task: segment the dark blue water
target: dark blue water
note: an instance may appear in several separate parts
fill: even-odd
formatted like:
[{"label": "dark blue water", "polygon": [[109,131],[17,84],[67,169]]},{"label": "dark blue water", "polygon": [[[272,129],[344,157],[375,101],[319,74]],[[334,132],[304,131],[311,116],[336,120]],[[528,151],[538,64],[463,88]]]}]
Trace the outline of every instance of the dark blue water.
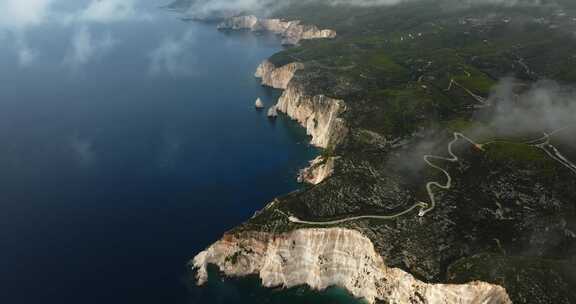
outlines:
[{"label": "dark blue water", "polygon": [[185,264],[194,255],[216,240],[227,230],[241,223],[275,197],[296,189],[295,174],[318,152],[308,146],[303,129],[282,116],[274,123],[253,109],[254,100],[260,96],[270,106],[278,93],[262,87],[252,75],[259,62],[280,50],[278,39],[274,36],[245,33],[224,34],[216,31],[214,24],[188,23],[179,20],[177,16],[156,9],[156,1],[143,2],[132,15],[96,21],[65,21],[74,10],[82,9],[88,2],[57,1],[57,13],[42,23],[22,29],[0,29],[0,303],[295,303],[333,303],[350,300],[338,289],[321,295],[299,288],[286,292],[259,288],[257,279],[225,280],[214,275],[205,288],[194,288]]}]

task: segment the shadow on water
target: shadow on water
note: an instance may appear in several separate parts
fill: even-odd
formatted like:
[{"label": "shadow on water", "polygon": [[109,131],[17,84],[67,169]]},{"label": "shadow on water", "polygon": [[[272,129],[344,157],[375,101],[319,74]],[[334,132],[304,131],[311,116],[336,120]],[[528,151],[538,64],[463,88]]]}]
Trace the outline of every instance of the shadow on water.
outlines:
[{"label": "shadow on water", "polygon": [[215,266],[208,267],[209,277],[208,282],[200,288],[195,286],[194,275],[191,271],[185,280],[188,286],[190,297],[188,303],[190,304],[213,303],[217,304],[228,303],[241,303],[262,304],[266,303],[283,304],[364,304],[367,302],[355,298],[343,289],[334,287],[329,288],[322,292],[314,291],[307,287],[297,287],[288,289],[270,288],[262,288],[260,279],[255,276],[239,279],[224,278]]}]

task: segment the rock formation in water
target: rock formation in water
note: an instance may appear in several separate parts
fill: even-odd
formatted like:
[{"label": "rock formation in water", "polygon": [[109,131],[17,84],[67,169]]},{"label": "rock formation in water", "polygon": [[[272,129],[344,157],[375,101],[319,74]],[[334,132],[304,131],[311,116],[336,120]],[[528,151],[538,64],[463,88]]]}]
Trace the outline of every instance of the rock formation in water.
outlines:
[{"label": "rock formation in water", "polygon": [[312,25],[302,25],[300,21],[284,21],[280,19],[261,19],[255,16],[251,15],[249,16],[240,16],[229,18],[218,25],[218,29],[225,30],[239,30],[262,31],[268,31],[280,35],[283,39],[281,44],[288,45],[297,45],[301,40],[325,38],[335,38],[337,34],[335,31],[327,29],[320,29],[316,26]]},{"label": "rock formation in water", "polygon": [[312,138],[311,144],[323,148],[338,145],[348,132],[344,120],[338,117],[341,114],[347,109],[344,101],[332,98],[322,95],[312,95],[306,94],[305,84],[293,80],[297,71],[304,69],[303,63],[291,63],[278,68],[266,59],[257,69],[255,76],[263,79],[261,84],[280,89],[285,89],[277,104],[277,110],[286,114],[293,119],[298,121]]},{"label": "rock formation in water", "polygon": [[260,98],[256,98],[258,99],[255,102],[255,108],[258,109],[263,109],[264,107],[264,105],[261,99]]},{"label": "rock formation in water", "polygon": [[336,157],[327,157],[319,156],[311,161],[309,166],[301,170],[298,175],[297,179],[299,183],[306,183],[316,185],[320,183],[333,174],[334,170],[335,163]]},{"label": "rock formation in water", "polygon": [[276,118],[278,115],[277,107],[275,105],[273,106],[268,109],[267,116],[272,119]]},{"label": "rock formation in water", "polygon": [[233,235],[228,235],[195,257],[192,263],[197,272],[197,283],[201,285],[207,280],[207,264],[214,264],[226,275],[236,277],[251,275],[258,275],[266,287],[284,287],[288,288],[305,284],[314,289],[322,290],[332,286],[343,287],[356,297],[365,299],[370,303],[380,300],[386,303],[443,304],[507,304],[512,303],[503,287],[481,282],[456,285],[444,284],[428,284],[418,280],[403,270],[388,267],[382,257],[375,252],[372,242],[360,233],[354,230],[332,228],[330,229],[302,229],[283,234],[274,234],[251,232]]}]

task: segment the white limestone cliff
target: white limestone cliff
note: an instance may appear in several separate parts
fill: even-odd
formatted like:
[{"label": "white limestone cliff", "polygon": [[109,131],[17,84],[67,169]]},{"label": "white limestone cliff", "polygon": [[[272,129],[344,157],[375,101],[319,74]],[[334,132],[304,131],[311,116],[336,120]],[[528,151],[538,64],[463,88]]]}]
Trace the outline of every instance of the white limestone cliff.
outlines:
[{"label": "white limestone cliff", "polygon": [[280,89],[286,89],[289,83],[295,75],[296,71],[300,70],[304,68],[304,64],[298,62],[290,63],[280,67],[277,67],[269,61],[265,59],[258,67],[254,77],[261,78],[262,84],[273,88]]},{"label": "white limestone cliff", "polygon": [[327,38],[335,38],[337,34],[335,31],[327,29],[320,29],[316,26],[312,25],[302,25],[300,21],[286,21],[279,19],[261,19],[255,16],[251,15],[249,16],[240,16],[229,18],[218,25],[218,29],[261,31],[268,31],[280,35],[283,39],[281,44],[288,45],[297,45],[301,40]]},{"label": "white limestone cliff", "polygon": [[307,134],[312,137],[311,144],[318,147],[324,148],[333,147],[339,144],[345,137],[348,131],[345,121],[338,116],[346,111],[346,106],[344,101],[321,95],[312,96],[305,94],[298,84],[291,82],[278,101],[277,106],[279,111],[286,114],[293,119],[299,122],[306,130]]},{"label": "white limestone cliff", "polygon": [[309,166],[301,170],[298,175],[297,179],[299,183],[306,183],[316,185],[320,183],[329,177],[333,174],[335,165],[336,157],[327,157],[319,156],[311,161]]},{"label": "white limestone cliff", "polygon": [[239,235],[227,235],[194,258],[192,264],[197,272],[197,282],[200,286],[207,281],[207,264],[216,265],[226,276],[237,277],[257,274],[265,287],[283,287],[288,288],[305,284],[314,289],[321,290],[334,286],[344,288],[356,297],[366,299],[370,304],[378,300],[393,304],[510,304],[511,302],[504,288],[483,282],[474,282],[459,285],[443,284],[429,284],[418,280],[408,273],[400,269],[388,267],[382,257],[375,252],[372,242],[358,231],[338,228],[328,229],[302,229],[283,234],[273,234],[252,232]]},{"label": "white limestone cliff", "polygon": [[300,63],[291,63],[280,67],[279,68],[266,59],[257,69],[255,76],[262,79],[262,84],[268,86],[284,90],[276,105],[278,111],[284,113],[301,124],[312,138],[311,144],[323,148],[338,145],[348,132],[345,121],[338,116],[346,111],[346,106],[343,100],[336,99],[321,95],[311,96],[306,94],[301,84],[293,81],[296,72],[304,68],[304,64]]}]

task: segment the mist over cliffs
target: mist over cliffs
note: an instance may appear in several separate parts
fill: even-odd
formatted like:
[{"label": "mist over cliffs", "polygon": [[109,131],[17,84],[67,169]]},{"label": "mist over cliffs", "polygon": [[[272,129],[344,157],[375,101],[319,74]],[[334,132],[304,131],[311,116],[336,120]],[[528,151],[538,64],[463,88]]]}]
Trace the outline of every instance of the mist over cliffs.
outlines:
[{"label": "mist over cliffs", "polygon": [[186,10],[190,14],[198,18],[223,18],[246,13],[262,15],[271,15],[286,7],[295,6],[318,5],[324,5],[348,7],[353,6],[359,7],[386,6],[408,3],[434,1],[446,9],[463,9],[475,6],[487,5],[516,6],[566,5],[566,2],[561,0],[443,0],[439,1],[433,0],[332,0],[286,0],[282,1],[274,0],[176,0],[166,6],[173,9]]}]

